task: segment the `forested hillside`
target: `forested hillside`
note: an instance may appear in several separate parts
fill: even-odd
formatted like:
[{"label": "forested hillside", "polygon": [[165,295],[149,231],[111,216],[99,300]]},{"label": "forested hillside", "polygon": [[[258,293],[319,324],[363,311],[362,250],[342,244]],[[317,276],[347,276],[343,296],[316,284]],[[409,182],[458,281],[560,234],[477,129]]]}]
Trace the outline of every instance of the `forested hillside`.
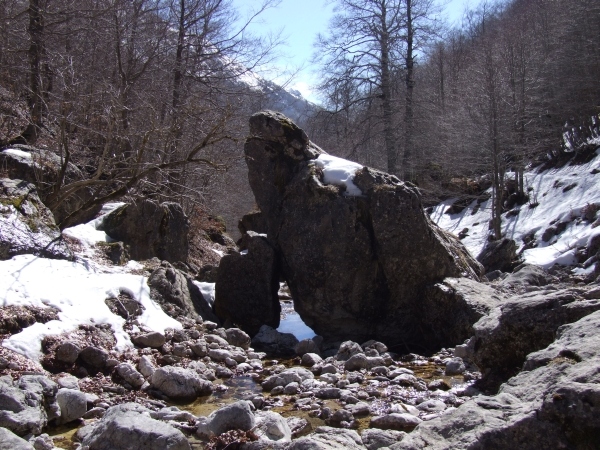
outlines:
[{"label": "forested hillside", "polygon": [[[59,156],[65,168],[58,180],[48,180],[44,200],[53,211],[76,197],[83,199],[84,211],[96,211],[102,203],[128,195],[180,201],[189,214],[197,204],[225,217],[230,228],[253,205],[241,152],[250,113],[269,108],[289,114],[324,150],[397,175],[418,185],[431,205],[453,192],[477,191],[465,179],[487,174],[495,192],[502,192],[506,171],[517,171],[517,189],[523,198],[522,169],[531,162],[577,150],[596,127],[600,101],[600,5],[592,0],[519,0],[481,4],[465,14],[460,27],[451,28],[443,21],[438,4],[430,0],[339,0],[329,29],[320,34],[315,50],[322,73],[320,89],[324,105],[320,109],[256,74],[272,59],[280,41],[279,36],[255,38],[246,29],[272,1],[255,8],[256,16],[243,17],[228,0],[142,0],[126,1],[14,0],[0,5],[0,147],[24,144],[47,149]],[[78,210],[63,219],[63,227],[86,217]],[[68,162],[82,170],[78,178],[69,177]],[[494,195],[497,217],[502,212],[503,195]]]},{"label": "forested hillside", "polygon": [[475,10],[466,12],[459,28],[450,30],[440,21],[434,3],[429,0],[340,0],[337,14],[319,42],[320,58],[324,79],[321,88],[328,109],[315,120],[320,141],[324,147],[350,159],[398,174],[427,190],[444,184],[447,189],[452,178],[492,174],[495,185],[500,185],[505,171],[512,169],[522,173],[523,166],[545,155],[575,150],[568,142],[587,132],[591,117],[600,113],[600,4],[592,0],[518,0],[502,2],[483,2]]}]

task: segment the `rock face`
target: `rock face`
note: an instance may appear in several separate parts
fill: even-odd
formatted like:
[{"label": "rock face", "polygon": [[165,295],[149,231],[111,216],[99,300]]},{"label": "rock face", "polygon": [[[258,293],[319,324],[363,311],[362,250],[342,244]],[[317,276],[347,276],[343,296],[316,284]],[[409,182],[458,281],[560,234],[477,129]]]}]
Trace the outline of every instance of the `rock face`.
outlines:
[{"label": "rock face", "polygon": [[130,246],[129,252],[132,259],[143,260],[154,257],[171,262],[187,261],[188,255],[188,241],[189,221],[179,204],[168,202],[159,204],[150,200],[144,200],[137,203],[124,205],[109,214],[98,228],[104,231],[112,238],[121,241]]},{"label": "rock face", "polygon": [[215,315],[209,302],[205,300],[199,288],[193,283],[193,279],[188,275],[175,268],[168,263],[163,261],[160,267],[153,271],[148,280],[148,284],[151,290],[151,298],[159,303],[165,312],[173,317],[184,316],[194,319],[200,316],[205,320],[214,321],[218,322],[217,316]]},{"label": "rock face", "polygon": [[461,406],[451,413],[421,424],[400,442],[391,446],[390,449],[447,449],[466,448],[499,449],[517,448],[527,450],[566,448],[573,449],[600,448],[600,376],[597,369],[600,364],[600,310],[574,323],[561,327],[557,334],[557,340],[546,348],[529,355],[524,365],[524,371],[504,384],[497,396],[479,396]]},{"label": "rock face", "polygon": [[58,259],[72,259],[73,255],[62,239],[60,231],[56,225],[52,213],[41,201],[33,184],[24,181],[2,178],[0,182],[0,260],[6,260],[16,255],[31,254],[47,258]]},{"label": "rock face", "polygon": [[279,327],[281,307],[278,299],[279,281],[278,263],[275,250],[265,237],[250,231],[245,237],[243,245],[246,249],[240,253],[234,252],[224,256],[220,262],[217,277],[214,309],[217,315],[223,322],[228,320],[252,336],[257,334],[262,325],[268,325],[274,328]]},{"label": "rock face", "polygon": [[489,387],[496,387],[520,369],[529,353],[543,348],[552,343],[560,326],[573,322],[595,311],[600,310],[600,299],[585,299],[577,289],[573,288],[564,290],[524,294],[503,304],[481,319],[474,325],[475,335],[470,341],[468,347],[474,351],[472,358],[481,370]]},{"label": "rock face", "polygon": [[356,171],[353,182],[363,195],[345,195],[345,189],[324,183],[324,173],[314,162],[323,151],[310,142],[304,131],[280,114],[267,111],[253,115],[250,120],[251,135],[244,146],[249,172],[249,179],[257,204],[265,218],[268,240],[277,251],[282,273],[291,290],[296,309],[306,324],[330,341],[351,339],[361,342],[372,339],[390,342],[404,342],[409,346],[422,343],[423,316],[418,305],[427,287],[442,281],[446,277],[467,277],[478,279],[483,270],[458,241],[434,225],[424,212],[417,189],[400,181],[395,177],[366,167]]}]

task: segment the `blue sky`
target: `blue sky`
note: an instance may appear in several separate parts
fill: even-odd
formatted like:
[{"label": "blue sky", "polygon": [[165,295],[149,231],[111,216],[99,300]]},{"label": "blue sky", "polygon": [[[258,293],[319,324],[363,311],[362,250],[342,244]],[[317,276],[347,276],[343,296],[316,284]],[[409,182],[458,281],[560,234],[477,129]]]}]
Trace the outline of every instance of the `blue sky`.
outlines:
[{"label": "blue sky", "polygon": [[[283,73],[274,80],[280,83],[288,82],[291,73],[297,73],[289,83],[288,87],[299,90],[305,97],[313,101],[318,100],[312,87],[318,83],[318,76],[315,72],[315,68],[309,64],[314,51],[313,46],[318,33],[326,32],[333,10],[333,5],[328,0],[281,0],[279,5],[264,12],[250,28],[251,32],[258,34],[267,33],[271,31],[275,32],[282,29],[288,45],[280,49],[281,56],[276,61],[276,70]],[[450,0],[444,10],[443,18],[455,23],[459,21],[466,5],[476,4],[479,0]],[[233,4],[242,18],[262,4],[263,0],[233,0]]]}]

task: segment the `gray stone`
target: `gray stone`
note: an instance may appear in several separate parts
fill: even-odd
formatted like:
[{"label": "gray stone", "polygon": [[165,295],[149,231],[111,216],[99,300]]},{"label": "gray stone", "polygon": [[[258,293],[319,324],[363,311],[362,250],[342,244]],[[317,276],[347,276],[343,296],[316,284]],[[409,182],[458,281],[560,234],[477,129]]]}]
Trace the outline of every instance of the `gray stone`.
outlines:
[{"label": "gray stone", "polygon": [[35,438],[30,440],[35,450],[53,450],[55,449],[53,441],[51,437],[46,433],[43,434]]},{"label": "gray stone", "polygon": [[82,441],[82,447],[91,450],[125,450],[136,449],[159,450],[191,450],[190,444],[184,434],[175,428],[163,422],[151,418],[149,410],[140,405],[132,403],[128,403],[109,408],[103,418],[83,431],[79,435],[84,437]]},{"label": "gray stone", "polygon": [[75,362],[77,359],[81,350],[80,346],[76,343],[72,342],[65,342],[56,347],[56,358],[57,360],[71,364]]},{"label": "gray stone", "polygon": [[211,382],[203,378],[196,372],[192,370],[179,367],[169,366],[156,369],[151,378],[151,387],[158,390],[167,396],[173,399],[194,399],[199,396],[210,395],[213,389]]},{"label": "gray stone", "polygon": [[277,413],[269,411],[259,411],[255,417],[255,427],[254,431],[259,437],[259,439],[282,443],[291,441],[292,432],[285,418]]},{"label": "gray stone", "polygon": [[42,429],[47,425],[48,421],[60,416],[60,409],[56,403],[56,396],[58,385],[46,377],[39,375],[24,375],[16,383],[8,376],[0,378],[0,426],[8,429],[18,435],[24,435],[29,433],[40,434]]},{"label": "gray stone", "polygon": [[63,388],[58,390],[56,398],[61,412],[60,423],[65,424],[81,418],[87,411],[87,399],[86,394],[78,390],[77,390]]},{"label": "gray stone", "polygon": [[355,355],[363,353],[363,350],[359,344],[355,342],[351,341],[346,341],[341,344],[335,357],[336,360],[341,361],[346,361]]},{"label": "gray stone", "polygon": [[477,396],[447,414],[423,423],[400,442],[389,448],[393,449],[409,449],[414,450],[428,448],[436,450],[462,448],[494,449],[517,448],[525,450],[564,448],[600,448],[600,381],[598,369],[600,365],[600,310],[570,324],[560,327],[557,333],[557,339],[546,348],[528,355],[524,365],[525,370],[503,384],[496,396]]},{"label": "gray stone", "polygon": [[320,349],[318,343],[313,339],[304,339],[298,343],[295,349],[297,355],[301,357],[308,353],[312,353],[315,354],[320,355]]},{"label": "gray stone", "polygon": [[143,374],[137,371],[134,366],[130,363],[119,363],[115,368],[116,373],[126,382],[134,388],[137,389],[141,388],[145,381]]},{"label": "gray stone", "polygon": [[204,436],[219,435],[227,431],[237,429],[247,431],[253,428],[256,425],[255,418],[247,401],[239,401],[220,408],[210,414],[207,418],[206,423],[200,424],[197,431],[199,435]]},{"label": "gray stone", "polygon": [[314,433],[308,436],[297,439],[293,441],[287,450],[365,450],[366,448],[363,444],[361,439],[357,432],[353,430],[341,429],[325,426],[317,427]]},{"label": "gray stone", "polygon": [[156,369],[156,367],[152,359],[146,355],[142,355],[138,363],[138,368],[140,373],[146,378],[150,378]]},{"label": "gray stone", "polygon": [[297,367],[293,367],[285,370],[280,373],[269,376],[262,384],[262,388],[267,391],[271,391],[275,387],[279,386],[284,387],[293,382],[301,383],[306,380],[314,379],[313,373],[306,369]]},{"label": "gray stone", "polygon": [[495,241],[488,241],[482,251],[477,257],[477,261],[482,264],[486,273],[498,270],[505,272],[511,271],[517,263],[518,258],[516,252],[517,246],[514,240],[507,238],[503,238]]},{"label": "gray stone", "polygon": [[428,413],[433,413],[440,412],[445,410],[447,406],[443,401],[434,399],[430,399],[423,402],[419,404],[416,408],[421,411]]},{"label": "gray stone", "polygon": [[402,431],[405,430],[412,430],[423,421],[417,417],[408,413],[392,413],[373,417],[370,422],[370,428],[389,429]]},{"label": "gray stone", "polygon": [[219,362],[223,362],[227,359],[232,357],[232,353],[227,350],[221,349],[210,349],[208,352],[208,356],[215,361]]},{"label": "gray stone", "polygon": [[462,358],[455,357],[446,362],[445,370],[445,374],[449,376],[463,374],[466,369],[465,365]]},{"label": "gray stone", "polygon": [[528,264],[524,264],[514,269],[516,270],[498,284],[501,285],[499,286],[512,288],[521,291],[530,286],[545,286],[558,279],[548,274],[542,267]]},{"label": "gray stone", "polygon": [[79,357],[85,364],[95,369],[103,370],[106,366],[107,361],[109,357],[108,352],[104,349],[99,347],[91,346],[86,347],[80,352]]},{"label": "gray stone", "polygon": [[142,347],[159,348],[166,343],[166,339],[163,333],[157,332],[148,332],[136,336],[132,338],[132,342],[136,345]]},{"label": "gray stone", "polygon": [[368,364],[367,358],[364,353],[355,354],[345,361],[344,366],[345,370],[350,371],[354,371],[362,369],[366,369]]},{"label": "gray stone", "polygon": [[323,361],[323,360],[318,354],[312,353],[306,353],[302,355],[301,363],[304,367],[305,366],[311,367]]},{"label": "gray stone", "polygon": [[393,430],[384,430],[372,428],[364,430],[361,434],[362,441],[368,450],[375,450],[392,445],[393,444],[402,440],[406,434],[405,432]]},{"label": "gray stone", "polygon": [[10,430],[6,428],[0,427],[0,450],[34,450],[34,447],[27,441],[23,439],[15,434]]},{"label": "gray stone", "polygon": [[78,378],[72,375],[66,375],[61,377],[56,381],[60,389],[61,388],[65,388],[69,389],[80,390]]},{"label": "gray stone", "polygon": [[227,338],[227,342],[231,345],[245,349],[249,348],[251,342],[251,338],[247,333],[242,330],[238,328],[230,328],[225,331]]}]

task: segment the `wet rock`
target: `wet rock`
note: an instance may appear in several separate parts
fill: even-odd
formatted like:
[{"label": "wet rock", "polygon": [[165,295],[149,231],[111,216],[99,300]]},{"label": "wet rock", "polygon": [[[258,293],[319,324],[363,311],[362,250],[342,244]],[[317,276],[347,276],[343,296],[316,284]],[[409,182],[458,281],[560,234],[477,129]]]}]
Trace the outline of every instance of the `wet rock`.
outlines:
[{"label": "wet rock", "polygon": [[197,432],[200,436],[204,436],[219,435],[227,431],[237,429],[247,431],[253,428],[256,423],[255,418],[248,402],[244,401],[239,401],[215,410],[208,416],[206,422],[199,425]]},{"label": "wet rock", "polygon": [[180,431],[166,423],[151,418],[149,409],[134,403],[127,403],[109,408],[102,419],[78,432],[78,435],[83,436],[82,447],[92,450],[122,450],[137,449],[160,450],[191,450],[190,445],[184,434]]},{"label": "wet rock", "polygon": [[357,170],[353,182],[363,195],[357,196],[346,195],[342,188],[325,183],[322,170],[313,162],[323,151],[310,142],[306,134],[288,119],[277,113],[266,111],[253,115],[250,120],[250,136],[244,146],[249,172],[249,181],[259,208],[267,222],[267,238],[280,253],[283,275],[290,288],[296,309],[306,324],[329,341],[352,339],[360,342],[373,338],[385,342],[421,343],[423,336],[419,325],[422,321],[421,298],[424,288],[447,277],[467,276],[477,279],[483,270],[458,241],[433,224],[423,210],[418,190],[393,176],[367,168]]},{"label": "wet rock", "polygon": [[51,212],[41,201],[34,185],[17,179],[0,178],[0,260],[7,260],[17,255],[30,254],[46,258],[57,259],[73,259],[73,255],[64,241]]},{"label": "wet rock", "polygon": [[134,204],[126,204],[108,214],[97,228],[104,231],[116,241],[121,241],[128,245],[131,258],[135,260],[145,260],[154,257],[170,262],[187,261],[188,253],[188,241],[189,221],[180,205],[176,203],[167,202],[159,204],[151,200],[143,200]]},{"label": "wet rock", "polygon": [[252,341],[252,346],[257,349],[276,356],[291,356],[295,355],[295,348],[298,343],[297,337],[290,333],[281,333],[267,325],[263,325]]},{"label": "wet rock", "polygon": [[187,274],[177,269],[167,262],[163,261],[160,267],[153,271],[148,280],[151,298],[159,303],[164,311],[172,317],[183,316],[195,320],[200,317],[206,321],[219,322],[213,311],[209,300],[204,298],[199,288],[194,282],[193,278]]},{"label": "wet rock", "polygon": [[244,239],[244,247],[247,249],[240,253],[234,252],[223,257],[220,261],[216,285],[215,302],[215,312],[222,321],[229,321],[237,326],[252,336],[256,335],[264,324],[274,328],[279,327],[281,308],[278,295],[279,283],[278,261],[274,248],[264,236],[250,232]]},{"label": "wet rock", "polygon": [[156,369],[152,375],[150,383],[152,388],[156,389],[168,397],[174,399],[185,399],[187,400],[194,399],[199,396],[208,395],[212,393],[213,388],[211,382],[203,378],[196,372],[192,370],[173,366],[167,366]]},{"label": "wet rock", "polygon": [[68,389],[63,388],[58,390],[56,399],[61,411],[60,419],[60,423],[65,424],[81,418],[87,411],[87,399],[86,394],[78,390]]}]

